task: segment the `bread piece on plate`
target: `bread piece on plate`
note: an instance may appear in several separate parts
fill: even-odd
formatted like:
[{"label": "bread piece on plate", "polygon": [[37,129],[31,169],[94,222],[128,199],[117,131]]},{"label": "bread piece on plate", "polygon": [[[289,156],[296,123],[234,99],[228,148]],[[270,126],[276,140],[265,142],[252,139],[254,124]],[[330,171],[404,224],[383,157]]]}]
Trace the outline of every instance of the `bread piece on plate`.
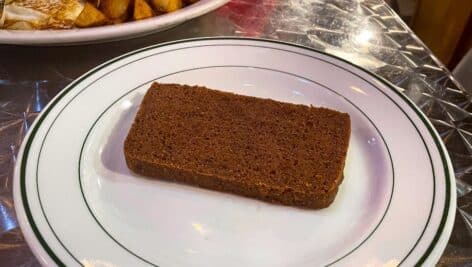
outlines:
[{"label": "bread piece on plate", "polygon": [[313,209],[325,208],[333,202],[343,177],[343,173],[350,135],[350,118],[348,114],[328,109],[279,102],[272,100],[239,95],[208,89],[204,87],[154,83],[145,95],[125,142],[124,150],[127,166],[136,173],[165,180],[175,181],[208,189],[226,192],[274,203]]}]

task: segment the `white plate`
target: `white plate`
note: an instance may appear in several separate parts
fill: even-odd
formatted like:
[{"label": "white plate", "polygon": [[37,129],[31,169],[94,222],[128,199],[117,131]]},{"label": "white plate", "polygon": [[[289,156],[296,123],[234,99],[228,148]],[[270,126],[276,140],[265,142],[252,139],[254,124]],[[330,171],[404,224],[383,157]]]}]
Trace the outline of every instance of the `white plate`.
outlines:
[{"label": "white plate", "polygon": [[31,31],[5,30],[0,29],[0,43],[7,44],[36,45],[65,45],[89,43],[116,40],[142,36],[167,29],[216,9],[230,0],[200,0],[199,2],[174,12],[143,20],[113,25],[78,29],[58,30],[35,30]]},{"label": "white plate", "polygon": [[[305,48],[271,41],[226,38],[189,40],[145,48],[114,59],[92,70],[75,81],[60,93],[37,119],[24,142],[18,157],[14,187],[15,205],[22,230],[33,251],[43,264],[75,266],[211,266],[386,266],[422,264],[430,266],[438,260],[448,240],[453,224],[455,208],[455,186],[451,164],[440,138],[426,118],[406,97],[384,81],[340,59]],[[139,177],[128,170],[124,161],[123,142],[143,95],[151,82],[156,81],[204,85],[236,93],[331,108],[349,113],[352,121],[352,132],[344,180],[334,203],[328,208],[321,210],[305,210],[269,204],[260,201],[188,186]]]}]

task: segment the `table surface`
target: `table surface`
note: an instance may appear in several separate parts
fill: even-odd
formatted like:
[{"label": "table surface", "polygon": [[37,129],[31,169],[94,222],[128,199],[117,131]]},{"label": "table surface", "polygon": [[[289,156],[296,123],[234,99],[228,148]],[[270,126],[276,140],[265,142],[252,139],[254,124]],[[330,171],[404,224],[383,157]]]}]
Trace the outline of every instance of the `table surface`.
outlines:
[{"label": "table surface", "polygon": [[390,7],[381,0],[234,0],[222,8],[170,30],[135,39],[100,44],[62,47],[34,47],[0,46],[0,266],[39,266],[24,240],[15,217],[12,196],[13,168],[21,141],[33,121],[49,100],[73,80],[93,67],[121,54],[149,45],[178,39],[207,36],[245,36],[275,39],[311,47],[344,58],[377,74],[393,83],[416,103],[430,119],[442,137],[450,154],[455,169],[458,195],[458,206],[454,228],[450,241],[440,261],[440,266],[472,266],[472,93],[456,82],[449,72],[399,18]]}]

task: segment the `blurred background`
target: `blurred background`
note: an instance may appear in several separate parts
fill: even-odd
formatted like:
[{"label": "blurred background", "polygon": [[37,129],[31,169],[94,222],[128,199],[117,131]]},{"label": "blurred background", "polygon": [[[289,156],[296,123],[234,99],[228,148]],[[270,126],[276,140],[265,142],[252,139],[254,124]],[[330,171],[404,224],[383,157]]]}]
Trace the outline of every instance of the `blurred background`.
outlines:
[{"label": "blurred background", "polygon": [[471,47],[472,43],[472,27],[470,15],[472,7],[472,0],[386,0],[389,4],[415,32],[433,52],[437,57],[451,69],[455,67]]},{"label": "blurred background", "polygon": [[405,22],[421,39],[444,64],[452,71],[455,76],[467,89],[472,90],[472,24],[471,20],[472,4],[472,0],[385,0],[401,17]]}]

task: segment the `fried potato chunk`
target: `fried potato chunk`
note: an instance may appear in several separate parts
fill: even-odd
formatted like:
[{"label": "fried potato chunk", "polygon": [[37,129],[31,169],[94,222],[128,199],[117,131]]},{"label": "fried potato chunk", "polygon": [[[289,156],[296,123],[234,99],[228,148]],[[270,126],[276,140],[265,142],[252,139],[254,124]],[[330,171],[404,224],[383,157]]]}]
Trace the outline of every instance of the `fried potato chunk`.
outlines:
[{"label": "fried potato chunk", "polygon": [[133,19],[135,20],[139,20],[147,18],[154,16],[154,12],[153,11],[149,4],[145,1],[147,0],[135,0],[134,2]]},{"label": "fried potato chunk", "polygon": [[75,22],[75,25],[79,27],[87,27],[98,26],[106,24],[107,20],[106,16],[92,4],[86,2],[83,10],[78,17]]},{"label": "fried potato chunk", "polygon": [[101,0],[100,3],[100,9],[109,19],[113,20],[125,18],[127,17],[127,12],[130,7],[131,3],[131,0]]},{"label": "fried potato chunk", "polygon": [[152,0],[152,3],[153,5],[158,11],[167,13],[168,12],[172,12],[182,8],[183,5],[182,0]]}]

